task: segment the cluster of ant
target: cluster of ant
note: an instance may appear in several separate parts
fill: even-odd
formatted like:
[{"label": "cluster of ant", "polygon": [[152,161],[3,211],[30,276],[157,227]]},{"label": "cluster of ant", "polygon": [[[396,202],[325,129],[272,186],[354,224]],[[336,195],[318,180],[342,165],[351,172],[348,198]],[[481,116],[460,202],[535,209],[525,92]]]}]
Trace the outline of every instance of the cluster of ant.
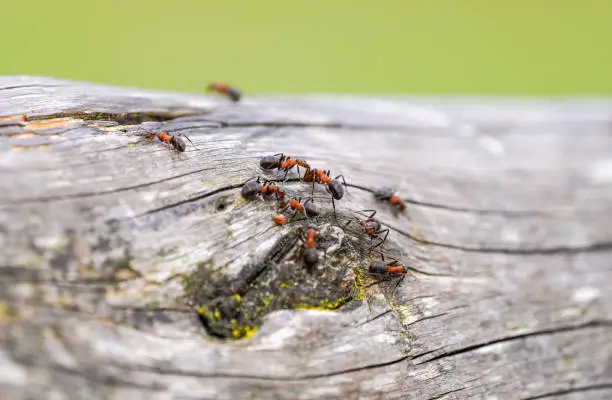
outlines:
[{"label": "cluster of ant", "polygon": [[[312,185],[311,197],[304,201],[300,198],[291,198],[281,186],[270,180],[263,180],[259,177],[244,184],[241,190],[242,197],[247,200],[254,200],[261,197],[265,200],[275,199],[278,203],[279,213],[273,216],[273,221],[280,226],[287,223],[284,213],[288,211],[294,211],[290,222],[294,221],[297,215],[302,214],[307,222],[304,235],[301,239],[304,245],[303,256],[304,263],[308,266],[316,265],[319,260],[319,254],[315,247],[315,240],[319,232],[311,221],[320,215],[318,206],[314,201],[314,194],[315,184],[323,185],[326,191],[331,197],[335,220],[339,227],[344,230],[353,222],[357,222],[363,234],[371,238],[370,253],[375,248],[385,243],[390,229],[382,229],[383,225],[375,218],[376,210],[366,210],[362,212],[371,212],[365,219],[355,218],[350,220],[344,226],[339,225],[336,212],[335,201],[343,199],[346,183],[343,174],[331,179],[330,171],[310,167],[306,161],[279,153],[262,157],[260,163],[261,169],[285,171],[285,175],[281,182],[286,182],[287,176],[292,169],[296,167],[299,180]],[[372,261],[367,269],[370,274],[384,279],[393,278],[403,278],[408,271],[407,266],[396,260],[386,262],[381,251],[381,260]],[[405,205],[391,188],[381,188],[373,193],[378,200],[389,203],[400,212],[405,209]],[[300,178],[300,167],[306,170]]]},{"label": "cluster of ant", "polygon": [[[149,133],[145,135],[146,139],[152,140],[156,138],[163,143],[170,144],[176,151],[183,152],[186,150],[187,144],[183,141],[181,137],[186,138],[193,146],[197,148],[186,135],[182,134],[173,136],[168,135],[166,132],[157,132],[153,133]],[[239,102],[242,95],[240,91],[228,85],[219,83],[212,83],[208,85],[207,90],[226,96],[233,102]]]}]

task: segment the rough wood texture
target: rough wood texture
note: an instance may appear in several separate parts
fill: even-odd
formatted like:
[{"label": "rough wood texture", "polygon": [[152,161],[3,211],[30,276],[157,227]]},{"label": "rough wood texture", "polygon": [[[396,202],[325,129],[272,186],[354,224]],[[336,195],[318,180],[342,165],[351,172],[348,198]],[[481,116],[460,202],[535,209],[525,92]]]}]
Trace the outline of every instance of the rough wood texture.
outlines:
[{"label": "rough wood texture", "polygon": [[[417,399],[485,398],[493,399],[612,398],[612,101],[606,99],[532,100],[366,97],[250,97],[237,105],[218,97],[155,92],[31,77],[0,77],[0,390],[2,399],[22,398]],[[215,265],[230,282],[239,281],[253,259],[265,254],[294,228],[271,225],[272,206],[262,201],[245,202],[240,199],[239,184],[261,172],[258,160],[262,155],[279,152],[300,156],[315,165],[346,176],[350,191],[337,204],[340,218],[349,218],[349,210],[374,209],[391,230],[388,243],[415,272],[393,292],[385,284],[368,287],[366,301],[343,311],[281,310],[268,314],[256,335],[240,341],[224,342],[207,335],[185,293],[184,277],[195,273],[198,265]],[[365,189],[393,185],[408,203],[407,214],[395,216]],[[188,135],[196,146],[181,154],[160,143],[146,141],[143,134],[161,129]],[[329,214],[330,201],[319,191],[320,202]],[[355,261],[348,259],[332,268],[347,268]],[[290,183],[298,193],[309,193],[297,182]]]}]

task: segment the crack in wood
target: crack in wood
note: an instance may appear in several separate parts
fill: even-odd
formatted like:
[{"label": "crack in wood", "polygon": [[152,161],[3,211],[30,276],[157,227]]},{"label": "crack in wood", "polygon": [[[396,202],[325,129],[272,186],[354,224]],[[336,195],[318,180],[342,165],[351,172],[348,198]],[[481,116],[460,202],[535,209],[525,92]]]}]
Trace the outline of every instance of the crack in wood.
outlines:
[{"label": "crack in wood", "polygon": [[[464,213],[482,215],[499,215],[509,217],[526,217],[533,216],[554,218],[549,212],[538,210],[513,210],[491,209],[485,209],[469,208],[445,204],[428,202],[416,200],[408,197],[402,197],[401,200],[406,203],[431,208]],[[350,183],[345,185],[351,187],[374,194],[375,190],[361,185]]]},{"label": "crack in wood", "polygon": [[[562,326],[548,329],[509,336],[497,339],[460,348],[440,354],[432,358],[416,364],[414,365],[420,365],[432,362],[441,359],[451,357],[476,350],[493,345],[538,336],[549,335],[586,329],[591,329],[605,327],[605,328],[612,327],[612,321],[604,320],[594,320],[578,325]],[[419,354],[412,357],[412,360],[418,359],[431,352]]]},{"label": "crack in wood", "polygon": [[423,321],[433,319],[447,315],[449,313],[442,313],[438,314],[427,316],[424,317],[409,323],[405,325],[403,325],[404,328],[408,328],[408,327]]},{"label": "crack in wood", "polygon": [[119,193],[131,190],[135,190],[178,179],[183,177],[210,170],[214,170],[214,168],[203,168],[201,169],[152,181],[130,186],[122,187],[108,190],[93,192],[86,192],[63,195],[45,196],[46,197],[28,198],[15,200],[5,203],[9,205],[42,203],[52,201],[58,201],[99,196],[104,195]]},{"label": "crack in wood", "polygon": [[547,398],[563,396],[568,394],[585,392],[592,391],[608,390],[612,390],[612,382],[607,382],[605,383],[588,385],[586,386],[578,386],[563,390],[560,390],[523,398],[522,400],[535,400]]},{"label": "crack in wood", "polygon": [[393,312],[393,309],[389,309],[367,320],[360,323],[354,324],[351,326],[359,327],[370,323]]},{"label": "crack in wood", "polygon": [[176,207],[198,201],[215,195],[223,192],[237,189],[242,187],[246,181],[241,183],[232,185],[223,186],[206,193],[196,196],[177,202],[153,209],[149,210],[145,212],[132,217],[126,218],[122,220],[129,220],[149,215],[160,212],[166,211]]},{"label": "crack in wood", "polygon": [[518,248],[496,247],[479,247],[440,242],[421,238],[381,221],[381,224],[398,233],[403,236],[408,238],[418,243],[468,252],[492,254],[523,255],[527,256],[534,255],[570,255],[586,253],[608,252],[612,251],[612,241],[605,241],[577,246],[573,246],[561,245],[544,248]]},{"label": "crack in wood", "polygon": [[447,391],[443,393],[437,395],[433,397],[430,397],[429,400],[434,400],[442,398],[449,394],[450,394],[462,391],[471,388],[469,387],[463,387],[456,389]]},{"label": "crack in wood", "polygon": [[[130,366],[129,371],[154,373],[160,375],[178,375],[182,377],[189,377],[207,379],[215,379],[222,378],[237,379],[271,381],[296,382],[321,379],[361,372],[366,371],[371,371],[382,368],[395,365],[408,360],[410,356],[402,356],[402,357],[385,362],[369,364],[362,366],[318,374],[308,374],[295,376],[291,377],[287,376],[273,376],[245,374],[217,373],[206,374],[193,371],[177,370],[176,371],[159,368],[140,368]],[[124,366],[113,363],[108,363],[117,368],[125,369]]]}]

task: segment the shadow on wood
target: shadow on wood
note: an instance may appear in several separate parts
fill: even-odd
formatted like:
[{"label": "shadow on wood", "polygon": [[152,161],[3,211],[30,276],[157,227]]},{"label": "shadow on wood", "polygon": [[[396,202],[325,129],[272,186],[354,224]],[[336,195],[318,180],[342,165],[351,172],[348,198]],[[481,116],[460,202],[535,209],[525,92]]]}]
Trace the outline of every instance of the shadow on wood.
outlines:
[{"label": "shadow on wood", "polygon": [[[32,77],[0,77],[0,344],[0,388],[3,398],[46,398],[53,394],[94,398],[156,397],[240,399],[327,399],[550,398],[563,395],[582,399],[612,396],[612,229],[612,101],[600,99],[375,98],[338,96],[246,97],[236,104],[219,97],[158,92]],[[302,264],[304,221],[275,226],[276,201],[241,199],[241,184],[256,176],[279,177],[259,168],[260,156],[281,152],[303,158],[313,166],[346,176],[349,191],[336,203],[339,221],[347,222],[357,210],[372,209],[390,232],[384,250],[410,268],[411,275],[393,291],[394,281],[375,285],[364,269],[379,255],[366,251],[370,244],[357,225],[343,231],[331,220],[331,196],[318,186],[314,198],[322,210],[320,242],[328,251],[313,269]],[[157,131],[186,135],[196,144],[181,152],[144,136]],[[373,190],[392,186],[407,205],[404,214],[375,199]],[[284,186],[291,196],[309,198],[312,189],[294,178]]]}]

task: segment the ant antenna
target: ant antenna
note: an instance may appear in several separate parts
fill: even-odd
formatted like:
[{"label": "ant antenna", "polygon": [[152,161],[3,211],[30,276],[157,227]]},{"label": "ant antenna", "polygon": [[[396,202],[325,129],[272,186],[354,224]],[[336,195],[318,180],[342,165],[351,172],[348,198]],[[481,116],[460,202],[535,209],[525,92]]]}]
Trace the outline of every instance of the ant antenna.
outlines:
[{"label": "ant antenna", "polygon": [[180,135],[184,137],[192,144],[192,146],[198,150],[199,150],[195,144],[193,144],[193,143],[186,135],[182,134]]}]

